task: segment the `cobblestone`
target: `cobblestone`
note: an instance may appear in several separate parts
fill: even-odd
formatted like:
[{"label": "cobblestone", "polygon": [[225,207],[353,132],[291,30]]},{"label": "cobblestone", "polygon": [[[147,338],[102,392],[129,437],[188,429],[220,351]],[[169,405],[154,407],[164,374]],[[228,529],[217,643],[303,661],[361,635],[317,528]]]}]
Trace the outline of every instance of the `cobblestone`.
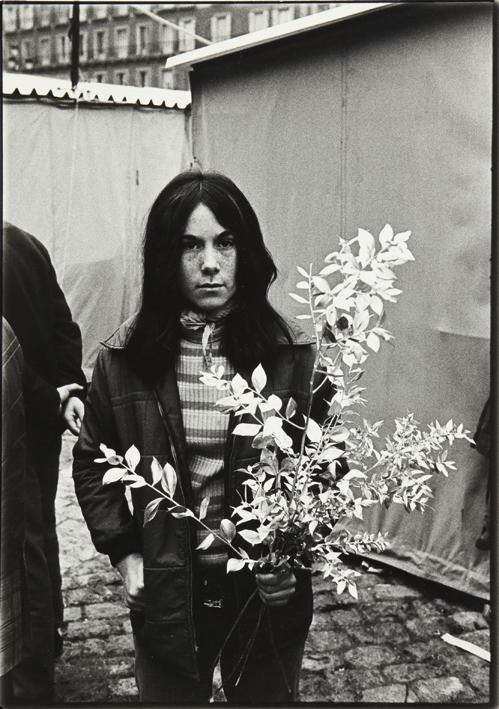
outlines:
[{"label": "cobblestone", "polygon": [[94,603],[85,606],[85,613],[88,618],[121,618],[124,616],[128,616],[128,609],[123,604],[122,597],[121,595],[118,604],[113,604],[106,602],[98,603]]},{"label": "cobblestone", "polygon": [[435,674],[439,672],[441,674],[445,674],[445,669],[441,668],[440,672],[438,667],[433,667],[429,664],[417,663],[404,663],[400,664],[383,666],[383,674],[386,679],[396,682],[400,682],[402,681],[409,682],[413,680],[427,678],[430,673]]},{"label": "cobblestone", "polygon": [[[489,699],[490,664],[442,641],[441,633],[448,632],[489,650],[489,628],[481,613],[479,602],[393,570],[367,564],[357,564],[359,600],[346,593],[337,595],[328,582],[320,576],[314,577],[315,615],[306,645],[300,688],[301,700],[307,703],[412,703],[487,703]],[[121,581],[105,556],[96,553],[76,502],[69,470],[70,454],[66,439],[63,450],[57,509],[65,607],[64,652],[56,667],[57,698],[60,703],[135,704],[138,698],[134,677],[133,643],[127,609],[124,605]]]},{"label": "cobblestone", "polygon": [[407,688],[405,684],[397,684],[372,688],[365,690],[362,694],[361,701],[366,702],[386,704],[391,703],[404,703],[407,693]]},{"label": "cobblestone", "polygon": [[403,585],[394,586],[390,584],[384,584],[382,583],[375,586],[374,591],[374,596],[376,600],[386,600],[406,598],[417,598],[421,595],[417,590]]},{"label": "cobblestone", "polygon": [[419,680],[413,683],[411,688],[420,702],[427,703],[447,703],[460,700],[465,701],[471,699],[474,693],[470,689],[465,687],[458,677],[450,677],[444,677],[433,679]]},{"label": "cobblestone", "polygon": [[367,627],[359,626],[355,628],[349,628],[349,637],[357,643],[373,644],[377,644],[382,641],[386,641],[396,645],[408,641],[410,637],[409,633],[402,623],[397,622],[388,621],[378,625],[376,629],[376,635],[373,635],[372,629]]},{"label": "cobblestone", "polygon": [[487,629],[488,625],[482,614],[475,611],[462,611],[451,614],[450,618],[453,623],[453,632],[461,632],[472,631],[476,629]]},{"label": "cobblestone", "polygon": [[358,667],[367,668],[380,667],[386,664],[395,662],[397,658],[396,653],[391,648],[376,645],[354,648],[345,653],[345,664],[349,667]]}]

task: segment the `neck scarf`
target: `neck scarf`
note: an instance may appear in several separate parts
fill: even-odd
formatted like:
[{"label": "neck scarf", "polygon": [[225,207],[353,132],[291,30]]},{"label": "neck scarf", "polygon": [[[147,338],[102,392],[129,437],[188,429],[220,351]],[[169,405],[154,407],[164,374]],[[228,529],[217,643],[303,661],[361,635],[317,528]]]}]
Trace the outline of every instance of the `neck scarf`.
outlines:
[{"label": "neck scarf", "polygon": [[215,313],[211,313],[203,311],[191,309],[187,309],[183,310],[180,316],[180,322],[183,329],[187,331],[194,332],[202,331],[201,342],[204,364],[209,369],[212,365],[212,348],[213,342],[222,331],[223,321],[230,312],[234,309],[235,303],[231,300],[221,309]]}]

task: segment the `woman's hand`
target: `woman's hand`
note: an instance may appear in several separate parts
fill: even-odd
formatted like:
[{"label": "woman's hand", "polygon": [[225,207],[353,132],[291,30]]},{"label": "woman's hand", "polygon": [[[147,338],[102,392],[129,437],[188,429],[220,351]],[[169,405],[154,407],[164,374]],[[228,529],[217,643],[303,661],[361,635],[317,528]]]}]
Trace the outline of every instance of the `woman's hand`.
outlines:
[{"label": "woman's hand", "polygon": [[144,587],[143,558],[141,554],[137,553],[131,553],[119,562],[116,566],[123,580],[125,589],[125,603],[131,610],[140,611],[144,609]]},{"label": "woman's hand", "polygon": [[274,571],[269,573],[255,573],[256,582],[261,600],[268,606],[282,606],[287,604],[290,598],[295,592],[296,579],[294,574],[288,565],[282,565]]}]

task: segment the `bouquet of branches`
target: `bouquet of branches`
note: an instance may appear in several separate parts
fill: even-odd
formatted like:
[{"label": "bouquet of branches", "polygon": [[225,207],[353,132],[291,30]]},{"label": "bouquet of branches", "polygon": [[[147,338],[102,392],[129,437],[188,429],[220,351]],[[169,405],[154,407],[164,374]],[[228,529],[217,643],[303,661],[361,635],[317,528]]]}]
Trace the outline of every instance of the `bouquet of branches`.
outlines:
[{"label": "bouquet of branches", "polygon": [[[260,452],[258,463],[248,466],[239,504],[233,508],[231,519],[223,519],[218,529],[210,529],[201,546],[206,549],[216,537],[230,548],[226,572],[235,572],[245,567],[267,569],[287,564],[295,568],[317,568],[335,584],[338,594],[346,590],[357,598],[355,578],[357,572],[344,563],[345,557],[383,551],[389,544],[383,534],[352,533],[337,524],[354,517],[362,520],[364,510],[374,505],[402,504],[408,512],[423,511],[432,497],[431,480],[434,475],[446,475],[456,467],[447,457],[449,446],[457,439],[471,440],[462,425],[432,423],[422,430],[411,414],[395,419],[392,432],[381,439],[382,421],[370,422],[360,415],[365,402],[359,383],[368,354],[378,351],[382,342],[393,339],[384,326],[386,301],[395,303],[401,292],[395,285],[394,268],[414,259],[407,245],[410,231],[395,233],[390,225],[384,226],[377,238],[362,228],[354,239],[339,241],[339,248],[326,256],[325,264],[318,273],[298,267],[301,278],[291,296],[306,310],[296,318],[312,321],[317,350],[310,380],[307,411],[299,414],[295,400],[263,395],[267,379],[263,366],[257,365],[248,382],[238,374],[226,380],[222,366],[199,374],[204,385],[219,389],[218,409],[246,419],[236,425],[232,435],[252,437],[252,446]],[[202,527],[210,499],[203,500],[198,515],[174,500],[177,478],[173,466],[152,461],[152,483],[135,472],[141,455],[134,445],[122,456],[102,444],[103,457],[96,460],[114,466],[104,474],[103,484],[120,481],[132,487],[150,486],[158,495],[146,505],[144,525],[154,517],[162,501],[174,517],[191,517]],[[324,422],[311,418],[313,397],[328,396],[329,410]]]}]

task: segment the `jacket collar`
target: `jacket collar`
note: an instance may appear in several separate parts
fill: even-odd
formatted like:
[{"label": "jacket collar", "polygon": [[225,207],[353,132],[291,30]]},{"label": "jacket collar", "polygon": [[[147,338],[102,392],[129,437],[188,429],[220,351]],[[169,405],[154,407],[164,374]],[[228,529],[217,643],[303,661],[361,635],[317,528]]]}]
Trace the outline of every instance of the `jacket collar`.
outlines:
[{"label": "jacket collar", "polygon": [[[100,343],[108,349],[117,350],[123,350],[129,337],[136,318],[138,314],[134,314],[120,325],[107,339]],[[292,344],[295,346],[309,346],[315,343],[314,338],[304,333],[299,326],[294,324],[292,321],[286,320],[288,326],[292,337]],[[279,345],[287,345],[288,341],[285,337],[283,333],[279,330],[277,334],[277,341]]]}]

